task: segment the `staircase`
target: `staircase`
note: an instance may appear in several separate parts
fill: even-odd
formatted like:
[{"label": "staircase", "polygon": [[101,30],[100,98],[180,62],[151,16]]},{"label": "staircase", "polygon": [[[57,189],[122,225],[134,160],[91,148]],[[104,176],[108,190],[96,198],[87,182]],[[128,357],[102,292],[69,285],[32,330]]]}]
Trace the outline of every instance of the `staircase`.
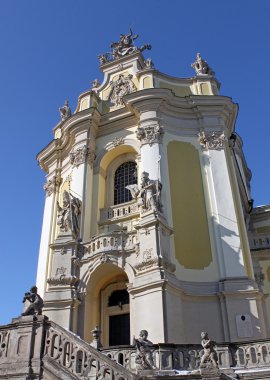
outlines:
[{"label": "staircase", "polygon": [[49,322],[49,326],[46,332],[45,341],[45,347],[43,359],[43,368],[45,372],[52,374],[57,370],[65,373],[66,379],[97,379],[120,380],[135,380],[137,376],[105,355],[101,353],[75,335],[52,322]]}]

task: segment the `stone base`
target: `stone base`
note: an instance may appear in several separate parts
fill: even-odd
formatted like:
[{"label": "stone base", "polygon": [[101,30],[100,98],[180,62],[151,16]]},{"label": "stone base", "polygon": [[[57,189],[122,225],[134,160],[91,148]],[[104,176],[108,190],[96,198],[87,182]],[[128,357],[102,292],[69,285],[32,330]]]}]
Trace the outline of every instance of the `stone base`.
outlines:
[{"label": "stone base", "polygon": [[219,369],[217,368],[200,368],[200,373],[203,380],[209,379],[214,380],[220,380],[221,373]]}]

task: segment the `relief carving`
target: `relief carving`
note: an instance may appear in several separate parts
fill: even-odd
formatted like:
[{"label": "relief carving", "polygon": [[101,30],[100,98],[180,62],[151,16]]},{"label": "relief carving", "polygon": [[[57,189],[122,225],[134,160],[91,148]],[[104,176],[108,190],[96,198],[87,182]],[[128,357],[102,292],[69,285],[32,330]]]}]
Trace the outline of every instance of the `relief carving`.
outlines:
[{"label": "relief carving", "polygon": [[160,127],[160,125],[155,123],[155,124],[150,125],[142,127],[138,127],[136,131],[136,135],[138,140],[140,141],[142,145],[147,144],[149,144],[151,147],[153,143],[160,143],[163,132],[164,134],[162,127]]},{"label": "relief carving", "polygon": [[69,285],[73,286],[77,284],[79,280],[76,276],[67,276],[67,268],[63,267],[60,267],[56,269],[55,276],[48,279],[47,282],[49,285]]},{"label": "relief carving", "polygon": [[45,183],[43,187],[46,193],[46,196],[50,196],[52,194],[56,192],[56,191],[59,187],[62,182],[62,179],[60,175],[55,175],[57,176],[53,176],[53,178]]},{"label": "relief carving", "polygon": [[83,147],[79,148],[69,154],[71,164],[76,167],[79,167],[79,165],[86,163],[86,162],[90,164],[91,168],[92,167],[95,159],[95,152],[85,145]]},{"label": "relief carving", "polygon": [[216,149],[220,149],[224,148],[224,143],[226,139],[224,132],[213,132],[209,134],[205,134],[205,132],[204,131],[200,131],[199,135],[198,133],[199,138],[199,142],[202,147],[203,150]]},{"label": "relief carving", "polygon": [[132,74],[127,75],[125,78],[123,74],[120,74],[118,79],[114,82],[112,81],[110,82],[111,90],[108,96],[108,100],[116,107],[124,105],[123,101],[123,97],[126,95],[136,91],[137,90],[135,85],[132,80],[133,76]]},{"label": "relief carving", "polygon": [[124,137],[115,137],[112,141],[112,146],[113,144],[114,148],[120,145],[124,144],[125,140],[124,141]]}]

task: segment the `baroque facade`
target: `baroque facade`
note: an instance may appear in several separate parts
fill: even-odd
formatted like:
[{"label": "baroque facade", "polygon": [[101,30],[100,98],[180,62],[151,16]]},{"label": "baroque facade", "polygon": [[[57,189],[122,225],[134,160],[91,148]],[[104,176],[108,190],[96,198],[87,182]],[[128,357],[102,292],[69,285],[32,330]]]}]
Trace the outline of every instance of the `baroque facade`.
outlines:
[{"label": "baroque facade", "polygon": [[[61,120],[54,129],[54,139],[37,156],[40,166],[46,173],[46,196],[36,284],[44,301],[43,316],[16,318],[8,329],[2,328],[1,341],[4,345],[2,358],[9,357],[5,350],[7,333],[13,343],[18,339],[18,326],[28,332],[35,330],[37,350],[36,358],[36,373],[41,373],[38,350],[47,358],[43,378],[98,378],[133,378],[136,370],[151,369],[149,376],[157,376],[154,370],[172,371],[167,376],[185,376],[185,371],[191,371],[188,378],[220,378],[220,373],[196,373],[200,360],[200,334],[206,330],[216,342],[227,342],[217,345],[217,360],[204,347],[204,354],[224,368],[222,378],[235,378],[237,370],[230,372],[232,367],[257,367],[266,363],[256,360],[270,357],[268,343],[250,347],[249,341],[260,341],[269,337],[270,304],[266,297],[270,289],[270,206],[253,208],[250,192],[250,174],[242,150],[242,140],[235,131],[237,105],[228,97],[219,95],[219,84],[213,71],[199,53],[193,65],[195,76],[191,78],[177,78],[166,75],[155,69],[151,59],[144,59],[142,52],[152,46],[135,47],[134,41],[138,36],[131,33],[111,45],[113,51],[99,56],[104,81],[93,80],[93,88],[79,96],[77,107],[72,115],[67,100],[60,110]],[[140,359],[135,349],[145,352],[153,341],[151,356],[144,354]],[[2,367],[8,372],[0,357],[0,379]],[[140,336],[133,347],[133,336]],[[95,375],[91,371],[92,366],[96,368]],[[152,341],[148,341],[146,329]]]}]

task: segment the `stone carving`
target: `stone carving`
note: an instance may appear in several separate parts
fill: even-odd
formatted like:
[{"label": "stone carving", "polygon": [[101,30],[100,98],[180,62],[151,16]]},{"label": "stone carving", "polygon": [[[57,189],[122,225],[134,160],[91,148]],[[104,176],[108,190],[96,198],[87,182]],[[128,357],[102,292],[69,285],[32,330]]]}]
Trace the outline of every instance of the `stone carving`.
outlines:
[{"label": "stone carving", "polygon": [[37,290],[38,290],[36,286],[32,286],[34,287],[31,287],[30,292],[25,293],[23,300],[24,306],[24,310],[22,314],[21,313],[22,316],[33,315],[41,315],[42,313],[43,304],[43,300],[37,292]]},{"label": "stone carving", "polygon": [[141,208],[142,212],[150,211],[150,210],[162,212],[161,195],[162,185],[159,180],[153,180],[149,179],[149,175],[147,172],[143,172],[141,176],[141,182],[140,186],[133,184],[125,187],[131,192],[132,198],[137,200]]},{"label": "stone carving", "polygon": [[60,175],[56,175],[58,176],[53,176],[53,178],[52,179],[47,181],[45,185],[43,187],[45,191],[47,196],[49,196],[54,193],[55,193],[57,189],[60,185],[62,181],[62,179]]},{"label": "stone carving", "polygon": [[99,59],[101,64],[104,64],[110,61],[115,60],[139,51],[141,52],[145,50],[150,50],[152,45],[146,44],[140,47],[136,47],[133,42],[140,36],[137,34],[133,34],[132,30],[130,28],[130,33],[126,34],[121,34],[118,42],[113,42],[110,47],[111,47],[112,51],[110,52],[105,53],[98,56]]},{"label": "stone carving", "polygon": [[199,142],[203,149],[203,150],[214,149],[220,149],[224,147],[224,143],[226,139],[224,132],[213,132],[209,134],[206,135],[204,131],[203,130],[198,134],[199,138]]},{"label": "stone carving", "polygon": [[79,148],[78,148],[74,151],[70,153],[70,161],[73,166],[77,167],[82,164],[87,162],[92,166],[95,159],[95,154],[93,150],[89,150],[91,149],[85,145],[83,147]]},{"label": "stone carving", "polygon": [[115,137],[112,141],[112,145],[115,147],[119,146],[120,145],[124,144],[124,141],[125,143],[124,137],[118,137],[120,138]]},{"label": "stone carving", "polygon": [[154,266],[158,266],[159,264],[159,258],[157,257],[153,258],[150,259],[146,260],[145,260],[134,265],[134,268],[139,272],[146,270]]},{"label": "stone carving", "polygon": [[203,75],[214,76],[215,74],[215,73],[208,64],[201,56],[200,53],[197,53],[196,61],[195,62],[191,64],[191,67],[195,69],[196,75]]},{"label": "stone carving", "polygon": [[92,88],[96,88],[100,86],[100,83],[98,79],[95,79],[91,82]]},{"label": "stone carving", "polygon": [[146,144],[150,144],[150,146],[154,143],[159,143],[164,132],[163,131],[162,127],[159,126],[159,124],[155,124],[143,127],[138,127],[136,131],[136,135],[138,139],[141,143],[142,145]]},{"label": "stone carving", "polygon": [[149,248],[151,249],[146,249],[143,253],[143,261],[147,262],[147,261],[151,260],[152,256],[152,254],[153,248]]},{"label": "stone carving", "polygon": [[71,231],[76,238],[79,234],[79,219],[81,211],[81,201],[65,190],[63,193],[63,203],[62,208],[58,201],[57,204],[58,214],[57,219],[57,223],[60,227],[60,231],[63,232]]},{"label": "stone carving", "polygon": [[201,337],[202,339],[201,344],[203,348],[202,355],[201,354],[200,368],[211,367],[218,368],[218,358],[216,350],[214,348],[216,345],[216,343],[210,339],[209,340],[208,334],[207,332],[203,332],[201,333]]},{"label": "stone carving", "polygon": [[150,69],[154,68],[154,64],[151,58],[147,58],[144,62],[146,68],[152,68]]},{"label": "stone carving", "polygon": [[123,97],[128,94],[136,91],[136,87],[132,80],[132,74],[127,75],[125,78],[123,74],[120,74],[118,79],[114,82],[112,81],[110,82],[111,90],[109,94],[108,99],[115,107],[117,106],[121,106],[124,104],[123,101]]},{"label": "stone carving", "polygon": [[61,120],[63,121],[70,117],[71,115],[71,109],[70,109],[68,101],[66,99],[64,106],[60,107],[59,109]]},{"label": "stone carving", "polygon": [[62,285],[75,286],[78,284],[79,280],[76,276],[67,276],[65,274],[55,277],[48,278],[47,283],[50,285],[57,286]]},{"label": "stone carving", "polygon": [[147,339],[148,337],[148,332],[145,330],[141,330],[138,339],[134,339],[133,343],[136,348],[136,354],[135,358],[136,368],[138,370],[149,370],[154,369],[156,368],[154,364],[153,355],[153,343]]}]

